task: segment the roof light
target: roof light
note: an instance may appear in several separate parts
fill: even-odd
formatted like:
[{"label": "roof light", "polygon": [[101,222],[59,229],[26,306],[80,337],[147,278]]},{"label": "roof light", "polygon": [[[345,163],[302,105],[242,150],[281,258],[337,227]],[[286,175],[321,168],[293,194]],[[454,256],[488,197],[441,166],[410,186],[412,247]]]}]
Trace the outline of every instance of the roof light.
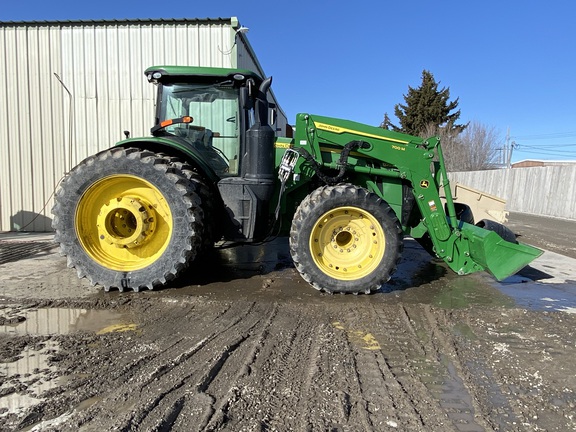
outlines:
[{"label": "roof light", "polygon": [[149,82],[156,84],[161,77],[162,77],[162,73],[158,71],[152,73],[150,73],[146,75],[147,78]]}]

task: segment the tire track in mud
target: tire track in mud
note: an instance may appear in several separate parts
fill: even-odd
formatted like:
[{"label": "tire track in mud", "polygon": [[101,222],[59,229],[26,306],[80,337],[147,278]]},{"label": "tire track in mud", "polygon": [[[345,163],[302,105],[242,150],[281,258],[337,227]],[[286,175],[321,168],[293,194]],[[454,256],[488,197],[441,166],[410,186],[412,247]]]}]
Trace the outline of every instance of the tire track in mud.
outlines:
[{"label": "tire track in mud", "polygon": [[[216,325],[221,331],[214,334],[213,340],[208,341],[198,350],[194,350],[191,356],[198,353],[198,357],[191,358],[189,362],[181,366],[182,371],[175,375],[180,377],[179,385],[170,391],[171,395],[164,405],[169,405],[158,415],[152,410],[145,410],[147,414],[147,419],[162,419],[150,425],[148,421],[141,422],[140,430],[166,430],[166,427],[176,425],[181,430],[205,430],[208,424],[213,424],[208,428],[213,430],[222,420],[227,402],[225,396],[232,392],[231,386],[249,367],[253,355],[246,355],[254,352],[255,347],[250,348],[245,343],[249,338],[255,327],[261,323],[261,309],[255,314],[253,304],[243,315],[239,315],[227,326]],[[192,424],[186,423],[186,419],[181,419],[179,415],[188,406],[192,406],[198,417]],[[273,306],[265,325],[265,330],[277,312],[277,306]],[[208,353],[216,351],[209,359],[202,361],[204,354],[199,350],[204,350]],[[200,364],[201,368],[189,366],[192,361]],[[230,381],[229,377],[236,374],[236,379]],[[178,390],[183,386],[184,396]],[[244,357],[249,360],[243,362]]]},{"label": "tire track in mud", "polygon": [[468,339],[473,339],[474,344],[462,345],[469,359],[467,363],[471,371],[470,378],[476,388],[484,392],[486,414],[492,422],[503,430],[576,430],[576,423],[573,413],[576,402],[574,391],[576,387],[576,376],[571,369],[557,368],[558,364],[573,364],[574,342],[574,318],[567,314],[559,321],[551,320],[545,315],[528,312],[518,309],[512,309],[499,313],[492,313],[467,321],[467,328],[472,336],[468,335]]},{"label": "tire track in mud", "polygon": [[253,373],[238,381],[238,390],[235,400],[229,405],[228,422],[225,426],[230,430],[236,430],[246,426],[250,429],[270,429],[275,430],[298,429],[304,424],[304,430],[308,429],[306,416],[303,415],[308,406],[308,395],[316,369],[315,364],[320,347],[317,342],[323,327],[315,325],[311,317],[303,317],[301,313],[290,308],[282,308],[258,343],[258,352],[252,365]]},{"label": "tire track in mud", "polygon": [[[485,431],[494,429],[478,414],[479,407],[474,394],[469,391],[466,383],[465,372],[459,362],[451,333],[443,331],[430,307],[423,305],[372,305],[348,311],[344,327],[348,328],[348,336],[355,348],[355,352],[361,397],[365,399],[371,426],[377,431],[383,426],[411,430]],[[371,339],[375,341],[370,345],[365,342]],[[382,417],[378,412],[388,413]]]},{"label": "tire track in mud", "polygon": [[392,430],[396,428],[407,430],[422,430],[430,424],[423,419],[425,414],[418,406],[418,394],[410,381],[412,375],[406,371],[407,359],[414,354],[404,352],[413,339],[399,318],[397,309],[386,307],[384,314],[377,314],[369,307],[353,308],[347,311],[342,322],[335,323],[336,327],[346,331],[354,357],[354,370],[357,375],[357,386],[353,395],[359,410],[357,415],[361,418],[366,417],[363,422],[366,430]]},{"label": "tire track in mud", "polygon": [[224,385],[223,387],[226,391],[217,392],[217,387],[214,396],[213,411],[211,417],[206,417],[200,422],[198,430],[215,430],[227,421],[229,404],[238,397],[239,389],[236,384],[244,377],[250,375],[252,366],[256,359],[269,333],[270,327],[278,312],[278,305],[275,304],[262,328],[259,330],[258,334],[251,338],[252,339],[251,346],[247,349],[242,361],[236,367],[235,376],[230,385]]},{"label": "tire track in mud", "polygon": [[[89,387],[101,393],[87,392],[84,399],[97,396],[90,407],[73,413],[65,426],[57,430],[183,431],[276,430],[385,431],[389,430],[470,432],[504,430],[519,431],[534,412],[526,412],[522,405],[535,402],[529,384],[517,370],[524,354],[536,359],[542,349],[555,353],[573,345],[574,331],[547,328],[545,319],[537,320],[539,344],[526,342],[510,330],[517,316],[511,313],[505,327],[490,324],[499,320],[493,316],[469,311],[457,312],[421,304],[381,302],[368,297],[349,298],[327,297],[316,303],[194,300],[190,302],[141,302],[138,309],[145,312],[140,334],[94,337],[88,341],[99,341],[93,356],[99,368],[92,372],[87,361],[72,373],[93,373]],[[497,363],[497,348],[504,345],[516,355]],[[543,418],[541,425],[553,424]],[[557,411],[568,415],[568,408]],[[562,395],[548,394],[551,399]]]},{"label": "tire track in mud", "polygon": [[435,383],[429,387],[433,394],[440,402],[441,406],[458,431],[483,431],[494,430],[493,426],[486,419],[482,410],[483,405],[480,400],[476,387],[469,381],[469,372],[459,355],[458,348],[453,331],[454,324],[450,322],[446,311],[442,309],[432,311],[431,306],[424,306],[422,318],[424,328],[429,328],[430,334],[428,344],[431,348],[431,355],[436,359],[438,367],[436,372],[441,378],[439,383]]},{"label": "tire track in mud", "polygon": [[[191,403],[202,402],[203,412],[199,414],[209,420],[214,410],[212,406],[215,398],[207,393],[228,362],[242,347],[255,327],[261,324],[263,314],[275,314],[275,308],[257,308],[254,303],[244,303],[240,305],[225,305],[223,309],[217,308],[217,314],[207,312],[201,308],[187,308],[174,316],[163,319],[173,325],[173,333],[167,335],[165,340],[151,335],[152,341],[163,346],[131,363],[130,367],[122,368],[123,372],[116,379],[102,378],[111,382],[112,388],[102,399],[85,412],[79,414],[77,424],[87,428],[92,424],[100,430],[164,430],[170,425],[177,424],[181,412]],[[194,337],[182,335],[179,322],[187,319],[189,312],[194,314]],[[75,424],[69,430],[76,430]]]},{"label": "tire track in mud", "polygon": [[[198,305],[165,320],[175,329],[193,313],[194,338],[177,331],[164,340],[161,348],[136,360],[113,381],[114,389],[79,419],[78,425],[95,426],[102,430],[238,430],[243,428],[261,430],[414,430],[473,431],[490,429],[471,422],[470,402],[458,405],[455,395],[467,394],[457,368],[448,361],[449,336],[441,332],[435,315],[419,306],[410,307],[396,306],[346,306],[336,311],[341,321],[331,320],[330,314],[319,308],[304,313],[296,308],[241,302],[234,304],[224,304],[215,310],[210,304],[210,313]],[[158,337],[151,335],[152,339],[160,343]]]}]

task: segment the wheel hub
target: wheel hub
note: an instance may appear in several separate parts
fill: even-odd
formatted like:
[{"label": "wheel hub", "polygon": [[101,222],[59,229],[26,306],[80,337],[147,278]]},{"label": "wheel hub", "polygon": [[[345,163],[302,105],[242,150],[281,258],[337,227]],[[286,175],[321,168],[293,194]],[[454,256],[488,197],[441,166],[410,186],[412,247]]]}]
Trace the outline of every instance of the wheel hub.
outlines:
[{"label": "wheel hub", "polygon": [[376,268],[383,256],[385,248],[385,238],[382,229],[375,219],[367,212],[361,209],[352,207],[343,207],[328,212],[318,219],[313,229],[310,245],[313,258],[317,265],[325,273],[340,280],[354,280],[364,277]]},{"label": "wheel hub", "polygon": [[103,205],[97,217],[97,224],[99,237],[102,241],[119,248],[131,248],[142,246],[149,238],[155,227],[155,220],[153,207],[148,205],[140,199],[134,197],[125,196],[112,199]]}]

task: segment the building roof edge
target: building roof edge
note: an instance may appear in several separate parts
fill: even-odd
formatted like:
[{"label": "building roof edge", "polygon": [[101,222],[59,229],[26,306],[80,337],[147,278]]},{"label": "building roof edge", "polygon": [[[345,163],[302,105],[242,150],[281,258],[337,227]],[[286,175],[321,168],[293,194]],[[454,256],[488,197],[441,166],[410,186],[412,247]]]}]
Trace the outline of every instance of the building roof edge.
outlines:
[{"label": "building roof edge", "polygon": [[220,18],[148,18],[114,19],[88,20],[81,19],[75,20],[44,20],[22,21],[0,21],[0,27],[35,26],[51,26],[74,25],[91,25],[130,24],[159,24],[182,23],[224,23],[231,24],[233,17],[227,18],[218,17]]}]

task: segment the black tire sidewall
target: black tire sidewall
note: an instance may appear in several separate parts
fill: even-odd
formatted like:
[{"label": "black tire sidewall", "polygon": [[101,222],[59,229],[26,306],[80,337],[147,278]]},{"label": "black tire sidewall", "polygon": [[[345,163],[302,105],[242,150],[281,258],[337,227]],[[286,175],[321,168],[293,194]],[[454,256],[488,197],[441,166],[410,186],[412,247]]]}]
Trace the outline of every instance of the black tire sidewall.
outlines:
[{"label": "black tire sidewall", "polygon": [[[105,287],[130,288],[137,290],[141,287],[151,288],[175,277],[177,273],[183,269],[196,251],[191,246],[191,239],[198,234],[199,212],[193,211],[193,201],[189,196],[191,192],[183,182],[188,182],[181,173],[176,172],[155,155],[142,152],[132,152],[120,149],[100,153],[86,160],[76,167],[63,182],[57,195],[55,208],[58,214],[53,221],[62,250],[68,257],[68,265],[76,268],[80,276],[86,276],[94,284],[99,284]],[[76,226],[76,210],[85,192],[98,181],[104,178],[119,175],[131,175],[145,180],[158,189],[168,204],[172,215],[172,231],[168,245],[162,255],[147,267],[132,271],[111,270],[94,261],[87,253],[79,241]]]},{"label": "black tire sidewall", "polygon": [[492,231],[499,235],[503,240],[516,244],[518,243],[516,236],[514,232],[504,225],[489,219],[484,219],[479,222],[475,225],[490,231]]},{"label": "black tire sidewall", "polygon": [[[403,245],[401,226],[395,214],[387,203],[374,194],[365,189],[350,185],[324,186],[310,195],[300,205],[295,215],[292,226],[290,238],[291,251],[298,269],[306,280],[316,288],[331,292],[346,292],[350,293],[367,292],[375,290],[388,280],[391,274],[395,271]],[[321,216],[340,207],[356,207],[370,214],[379,222],[384,234],[386,244],[383,258],[378,265],[370,274],[355,280],[341,280],[333,278],[322,271],[315,263],[311,255],[309,241],[314,227]]]}]

